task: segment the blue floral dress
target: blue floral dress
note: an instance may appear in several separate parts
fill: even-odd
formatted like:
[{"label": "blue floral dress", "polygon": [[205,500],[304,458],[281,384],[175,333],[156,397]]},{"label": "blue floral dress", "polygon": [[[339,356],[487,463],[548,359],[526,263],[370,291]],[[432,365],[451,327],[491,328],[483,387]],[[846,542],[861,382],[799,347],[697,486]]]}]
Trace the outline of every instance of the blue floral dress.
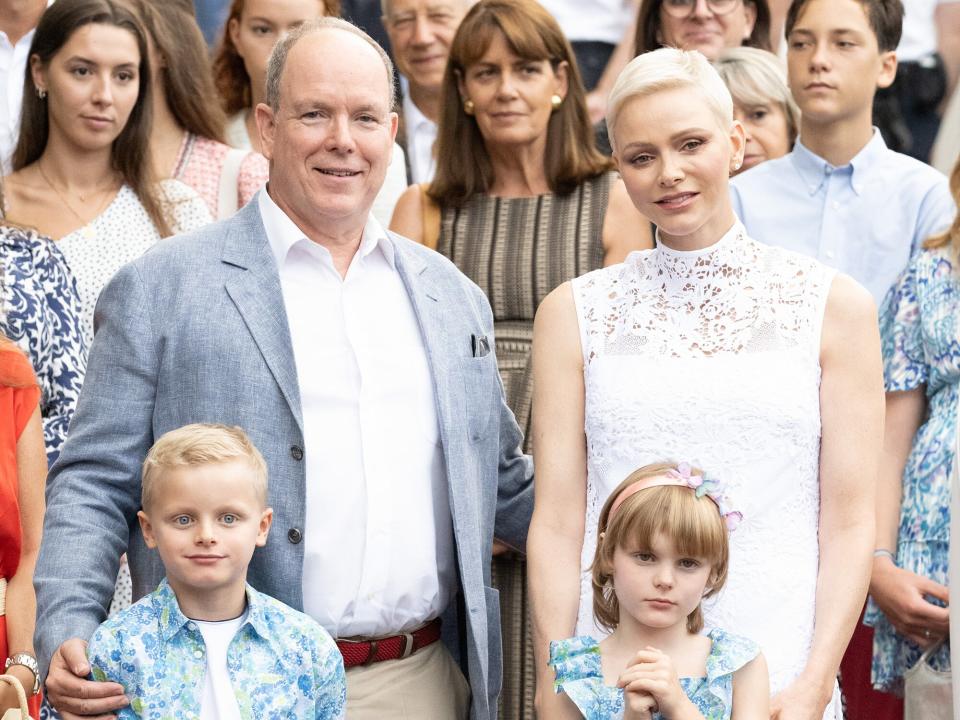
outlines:
[{"label": "blue floral dress", "polygon": [[[885,387],[888,392],[906,391],[924,386],[928,406],[926,420],[917,431],[903,474],[903,489],[897,551],[897,565],[945,585],[947,578],[950,514],[950,476],[957,423],[956,410],[960,377],[960,338],[957,320],[960,312],[960,275],[955,268],[949,247],[918,252],[886,296],[880,315]],[[872,678],[875,688],[902,695],[904,672],[917,662],[922,652],[918,646],[900,636],[871,599],[865,617],[865,624],[875,627]],[[930,661],[934,668],[949,670],[949,650],[944,646]]]},{"label": "blue floral dress", "polygon": [[[563,692],[574,702],[586,720],[617,720],[623,717],[624,701],[622,689],[605,685],[601,665],[601,654],[599,642],[591,636],[582,636],[551,642],[549,663],[556,672],[555,688],[558,693]],[[711,650],[706,662],[706,676],[695,678],[680,678],[681,687],[688,697],[707,720],[729,720],[732,711],[733,689],[733,674],[760,654],[759,646],[749,639],[714,628],[709,634],[712,641]],[[654,720],[666,720],[659,714],[654,714]]]},{"label": "blue floral dress", "polygon": [[48,462],[52,464],[59,454],[78,398],[86,367],[87,346],[82,332],[78,290],[73,276],[61,252],[52,240],[33,231],[0,224],[0,330],[20,346],[30,359],[42,391],[41,410]]}]

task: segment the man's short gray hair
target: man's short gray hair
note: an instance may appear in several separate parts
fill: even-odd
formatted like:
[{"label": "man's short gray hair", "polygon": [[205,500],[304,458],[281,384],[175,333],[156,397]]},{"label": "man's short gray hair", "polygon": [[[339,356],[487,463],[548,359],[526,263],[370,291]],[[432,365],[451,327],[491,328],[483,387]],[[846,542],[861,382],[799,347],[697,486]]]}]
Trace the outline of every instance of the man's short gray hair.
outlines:
[{"label": "man's short gray hair", "polygon": [[341,30],[362,38],[377,52],[384,65],[388,82],[388,108],[392,110],[395,96],[395,79],[393,63],[386,52],[374,39],[361,29],[343,19],[334,17],[323,17],[301,24],[278,41],[272,51],[267,64],[266,76],[265,99],[268,105],[276,112],[279,108],[281,82],[288,55],[292,47],[305,36],[314,34],[323,30]]}]

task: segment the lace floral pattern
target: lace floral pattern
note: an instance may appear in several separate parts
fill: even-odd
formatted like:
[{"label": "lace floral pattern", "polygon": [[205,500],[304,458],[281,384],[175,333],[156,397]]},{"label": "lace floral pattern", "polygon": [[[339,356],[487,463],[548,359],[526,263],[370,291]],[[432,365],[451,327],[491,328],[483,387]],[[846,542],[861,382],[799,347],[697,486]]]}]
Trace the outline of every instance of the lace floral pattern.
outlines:
[{"label": "lace floral pattern", "polygon": [[581,599],[576,634],[604,637],[592,618],[590,573],[600,509],[613,488],[634,469],[652,462],[684,460],[726,479],[730,500],[743,514],[743,521],[731,538],[731,566],[725,589],[705,605],[708,626],[728,628],[759,643],[768,659],[774,693],[787,685],[804,667],[812,639],[818,559],[820,413],[819,409],[819,349],[822,320],[833,271],[806,257],[747,239],[739,223],[717,243],[701,251],[677,252],[665,247],[631,254],[624,264],[595,271],[573,282],[580,326],[586,391],[585,417],[588,457],[586,528],[581,565]]},{"label": "lace floral pattern", "polygon": [[[589,635],[551,642],[549,663],[555,670],[555,691],[565,692],[576,705],[586,720],[616,720],[623,717],[624,704],[623,689],[605,685],[601,664],[601,650],[597,640]],[[683,677],[679,679],[682,690],[707,720],[730,720],[733,700],[733,674],[756,657],[760,652],[757,644],[746,638],[715,629],[709,635],[712,641],[711,650],[706,662],[706,675],[702,677]],[[666,720],[659,714],[654,714],[654,720]]]}]

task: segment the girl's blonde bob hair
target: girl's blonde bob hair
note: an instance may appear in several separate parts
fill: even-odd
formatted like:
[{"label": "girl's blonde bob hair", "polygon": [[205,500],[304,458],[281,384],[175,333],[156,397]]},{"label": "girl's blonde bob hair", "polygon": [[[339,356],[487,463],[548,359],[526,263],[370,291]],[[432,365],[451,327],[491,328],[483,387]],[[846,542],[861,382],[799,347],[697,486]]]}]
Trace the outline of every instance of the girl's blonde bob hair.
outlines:
[{"label": "girl's blonde bob hair", "polygon": [[748,109],[771,104],[778,105],[787,120],[789,144],[792,146],[799,133],[800,123],[800,110],[793,98],[787,83],[786,70],[781,60],[770,52],[750,47],[738,47],[725,50],[715,62],[714,66],[726,84],[736,105],[744,109]]},{"label": "girl's blonde bob hair", "polygon": [[734,122],[733,102],[730,92],[715,68],[699,51],[686,51],[674,48],[661,48],[636,57],[627,65],[617,78],[608,100],[607,119],[612,148],[617,149],[616,127],[620,114],[627,102],[635,98],[646,97],[658,92],[689,87],[700,91],[705,101],[715,116],[720,127],[726,132]]},{"label": "girl's blonde bob hair", "polygon": [[[617,548],[632,551],[651,547],[655,534],[662,533],[672,540],[680,554],[701,559],[711,565],[711,573],[704,597],[710,597],[722,588],[727,578],[729,553],[727,526],[720,514],[718,506],[708,496],[698,497],[690,488],[672,485],[647,488],[630,496],[620,505],[611,522],[609,516],[613,502],[625,488],[641,480],[662,475],[677,466],[672,463],[659,463],[645,466],[633,472],[611,494],[605,503],[600,516],[595,554],[592,567],[593,607],[597,624],[610,632],[620,624],[620,609],[613,582],[613,556]],[[702,611],[700,605],[687,616],[687,630],[692,633],[699,633],[703,627]],[[702,474],[699,470],[693,469],[692,474]]]}]

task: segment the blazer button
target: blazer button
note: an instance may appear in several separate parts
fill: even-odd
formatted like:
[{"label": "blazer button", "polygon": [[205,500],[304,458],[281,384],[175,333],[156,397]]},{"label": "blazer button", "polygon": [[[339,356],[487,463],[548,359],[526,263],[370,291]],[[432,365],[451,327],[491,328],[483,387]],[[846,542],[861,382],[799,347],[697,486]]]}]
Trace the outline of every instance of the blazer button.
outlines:
[{"label": "blazer button", "polygon": [[295,544],[299,544],[302,540],[302,533],[300,529],[296,528],[292,528],[288,530],[287,536],[290,543]]},{"label": "blazer button", "polygon": [[297,445],[293,445],[290,449],[290,453],[292,458],[296,461],[302,461],[304,454],[303,448]]}]

